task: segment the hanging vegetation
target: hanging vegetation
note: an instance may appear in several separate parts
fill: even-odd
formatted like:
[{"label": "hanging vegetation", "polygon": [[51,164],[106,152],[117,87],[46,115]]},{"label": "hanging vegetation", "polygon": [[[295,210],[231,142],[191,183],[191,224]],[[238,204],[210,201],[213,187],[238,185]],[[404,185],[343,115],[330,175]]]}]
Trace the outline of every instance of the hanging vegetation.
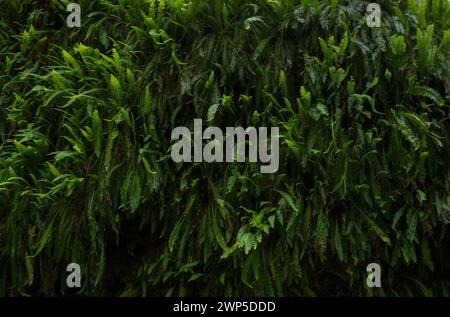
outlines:
[{"label": "hanging vegetation", "polygon": [[[2,0],[0,18],[0,296],[59,296],[68,294],[127,296],[306,296],[324,295],[389,296],[448,296],[450,291],[450,116],[450,3],[446,0],[377,1],[382,9],[381,27],[369,28],[366,19],[368,2],[328,0],[158,0],[77,0],[81,8],[81,27],[66,26],[68,0]],[[261,173],[259,162],[210,162],[175,163],[171,157],[171,131],[182,125],[192,130],[195,118],[203,119],[203,127],[279,127],[279,167],[275,173]],[[81,288],[73,290],[66,286],[66,265],[78,262],[82,273]],[[382,270],[382,288],[368,288],[366,266],[377,262]]]}]

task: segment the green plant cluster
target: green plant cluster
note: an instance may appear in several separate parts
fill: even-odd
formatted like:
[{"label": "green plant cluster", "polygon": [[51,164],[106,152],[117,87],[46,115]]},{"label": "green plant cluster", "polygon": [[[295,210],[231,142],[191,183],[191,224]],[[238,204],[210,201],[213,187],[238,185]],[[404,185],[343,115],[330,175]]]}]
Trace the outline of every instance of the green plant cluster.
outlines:
[{"label": "green plant cluster", "polygon": [[[382,27],[370,29],[366,24],[366,1],[310,0],[77,0],[82,9],[81,29],[66,27],[68,0],[0,0],[0,296],[54,296],[70,294],[128,296],[343,296],[448,296],[450,291],[450,122],[450,3],[446,0],[377,1],[382,8]],[[276,174],[260,174],[258,163],[173,163],[170,154],[172,129],[179,126],[192,127],[194,118],[202,118],[206,126],[280,127],[280,167]],[[75,291],[66,287],[66,265],[76,261],[82,268],[82,288]],[[373,262],[382,265],[382,289],[366,287],[366,266]]]}]

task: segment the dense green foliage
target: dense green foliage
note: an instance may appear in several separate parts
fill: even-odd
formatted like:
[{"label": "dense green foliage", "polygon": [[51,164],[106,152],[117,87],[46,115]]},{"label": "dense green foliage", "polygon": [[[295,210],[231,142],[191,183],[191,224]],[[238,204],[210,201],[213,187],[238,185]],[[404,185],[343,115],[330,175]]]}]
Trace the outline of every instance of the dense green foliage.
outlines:
[{"label": "dense green foliage", "polygon": [[[382,9],[382,28],[368,28],[365,20],[367,1],[274,0],[163,0],[80,0],[83,21],[80,29],[65,26],[67,0],[0,0],[0,295],[65,295],[74,293],[65,286],[67,263],[76,262],[82,267],[82,287],[77,293],[87,295],[265,295],[294,296],[331,295],[408,296],[415,295],[448,296],[450,291],[450,123],[450,6],[447,0],[419,1],[378,1]],[[174,163],[170,158],[171,130],[178,126],[192,127],[194,118],[201,118],[210,126],[280,126],[280,168],[276,174],[261,174],[257,163]],[[366,288],[366,266],[373,261],[382,266],[382,289]]]}]

